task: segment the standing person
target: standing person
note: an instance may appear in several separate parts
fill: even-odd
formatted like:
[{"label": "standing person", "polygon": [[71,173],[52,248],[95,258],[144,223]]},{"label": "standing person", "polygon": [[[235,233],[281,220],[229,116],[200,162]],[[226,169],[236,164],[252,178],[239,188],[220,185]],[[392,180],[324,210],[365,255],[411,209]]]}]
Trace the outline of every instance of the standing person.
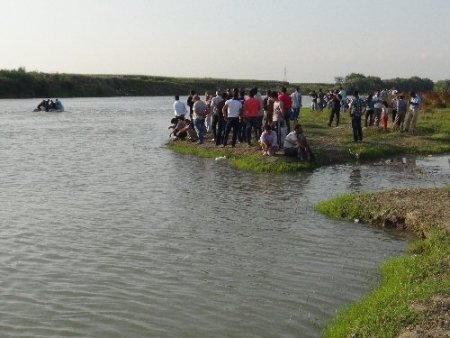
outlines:
[{"label": "standing person", "polygon": [[419,96],[419,95],[414,92],[411,92],[410,97],[411,95],[410,99],[409,104],[410,102],[409,110],[406,116],[405,123],[405,131],[415,132],[418,116],[421,100]]},{"label": "standing person", "polygon": [[394,92],[394,96],[391,100],[390,102],[390,106],[392,114],[392,124],[394,124],[396,118],[397,112],[397,106],[398,94],[396,90]]},{"label": "standing person", "polygon": [[287,90],[286,87],[282,87],[279,96],[279,100],[283,102],[283,115],[286,126],[286,133],[289,133],[290,131],[291,107],[292,109],[292,98],[287,94]]},{"label": "standing person", "polygon": [[267,90],[266,96],[263,100],[264,118],[264,125],[271,124],[272,122],[273,106],[273,102],[271,99],[271,90]]},{"label": "standing person", "polygon": [[194,127],[197,134],[198,138],[197,144],[203,144],[204,142],[204,137],[206,133],[205,120],[205,119],[207,115],[207,107],[205,102],[201,100],[199,96],[195,95],[193,99],[194,103],[193,105],[194,123]]},{"label": "standing person", "polygon": [[369,93],[365,103],[365,127],[372,126],[374,122],[374,103],[373,98],[371,93]]},{"label": "standing person", "polygon": [[[246,141],[246,118],[245,118],[242,113],[239,118],[238,140],[240,144]],[[241,102],[242,108],[243,108],[245,100],[245,96],[246,94],[245,89],[241,88],[241,89],[239,93],[239,101]]]},{"label": "standing person", "polygon": [[301,94],[300,89],[299,87],[296,87],[296,90],[291,94],[292,104],[292,121],[293,119],[295,124],[297,124],[299,121],[299,114],[300,110],[302,107],[302,98]]},{"label": "standing person", "polygon": [[[212,98],[211,103],[211,110],[212,118],[211,127],[213,135],[213,141],[216,141],[217,137],[217,128],[220,114],[222,114],[218,107],[220,102],[224,100],[222,96],[223,95],[219,95],[219,91],[216,91],[215,96]],[[223,119],[223,114],[222,117]]]},{"label": "standing person", "polygon": [[232,140],[232,147],[235,147],[239,130],[239,120],[242,115],[242,106],[241,102],[239,98],[239,91],[237,88],[233,90],[233,98],[226,101],[224,106],[222,110],[224,115],[224,118],[226,122],[225,131],[223,142],[223,147],[226,147],[230,131],[233,129]]},{"label": "standing person", "polygon": [[318,107],[317,106],[318,95],[317,94],[315,90],[313,90],[313,91],[310,95],[312,98],[311,109],[312,111],[316,111]]},{"label": "standing person", "polygon": [[387,130],[388,120],[388,111],[389,107],[387,101],[383,101],[383,104],[381,116],[381,121],[383,129],[386,133]]},{"label": "standing person", "polygon": [[187,105],[189,106],[190,110],[190,116],[191,122],[193,119],[193,114],[194,96],[196,95],[196,91],[191,89],[190,94],[187,99]]},{"label": "standing person", "polygon": [[259,102],[260,104],[260,108],[258,114],[257,122],[257,126],[255,132],[255,137],[258,141],[258,139],[262,133],[262,128],[263,124],[264,114],[263,99],[261,93],[259,92],[257,87],[255,87],[254,90],[256,92],[255,97]]},{"label": "standing person", "polygon": [[[223,142],[224,133],[225,127],[225,121],[223,112],[223,108],[228,97],[227,93],[222,93],[221,95],[221,99],[222,99],[217,105],[217,107],[215,115],[213,116],[213,120],[212,127],[214,135],[215,141],[216,146],[217,146]],[[216,131],[216,127],[217,125],[217,129]]]},{"label": "standing person", "polygon": [[341,111],[344,112],[345,112],[346,107],[347,103],[347,94],[346,90],[345,90],[341,87],[340,86],[338,94],[340,94],[342,99],[341,100]]},{"label": "standing person", "polygon": [[180,119],[184,120],[185,116],[186,112],[187,114],[187,109],[185,104],[184,103],[180,101],[179,95],[175,95],[175,101],[173,104],[173,106],[175,117]]},{"label": "standing person", "polygon": [[352,122],[352,126],[353,132],[354,142],[362,141],[363,137],[361,123],[361,117],[363,105],[363,103],[359,96],[359,92],[355,90],[353,100],[351,101],[349,109]]},{"label": "standing person", "polygon": [[246,130],[245,128],[246,135],[246,139],[247,143],[251,146],[251,134],[252,128],[254,128],[257,136],[256,141],[259,139],[258,130],[257,132],[258,126],[258,116],[260,109],[260,101],[255,97],[256,93],[255,89],[251,89],[249,94],[249,98],[244,101],[243,110],[243,115],[246,120]]},{"label": "standing person", "polygon": [[272,127],[276,133],[279,145],[279,148],[281,148],[284,141],[285,135],[286,137],[285,128],[285,123],[283,111],[284,110],[283,105],[283,101],[280,100],[276,92],[274,92],[276,91],[272,92],[272,99],[274,100],[273,107]]},{"label": "standing person", "polygon": [[318,98],[318,108],[320,112],[322,112],[324,107],[324,97],[325,95],[322,90],[323,89],[319,89]]},{"label": "standing person", "polygon": [[404,123],[407,107],[405,100],[403,95],[399,95],[396,102],[396,108],[397,112],[393,126],[393,129],[397,130],[398,128],[402,133],[404,128]]},{"label": "standing person", "polygon": [[329,119],[328,126],[331,127],[334,117],[335,115],[336,117],[336,127],[340,126],[339,125],[340,119],[341,99],[341,98],[340,94],[335,94],[331,100],[331,109]]},{"label": "standing person", "polygon": [[374,109],[374,125],[378,127],[380,123],[381,119],[381,114],[383,106],[383,101],[380,90],[377,90],[374,96],[373,95]]},{"label": "standing person", "polygon": [[206,127],[206,131],[209,132],[210,132],[212,119],[212,115],[211,104],[212,96],[207,92],[205,92],[205,103],[207,107],[207,115],[205,121]]}]

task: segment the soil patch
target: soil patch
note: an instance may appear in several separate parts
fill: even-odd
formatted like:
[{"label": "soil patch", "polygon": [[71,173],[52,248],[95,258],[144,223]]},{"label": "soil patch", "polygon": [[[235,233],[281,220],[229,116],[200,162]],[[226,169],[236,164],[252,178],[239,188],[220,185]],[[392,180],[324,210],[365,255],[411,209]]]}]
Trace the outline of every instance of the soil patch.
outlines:
[{"label": "soil patch", "polygon": [[369,223],[388,228],[396,228],[400,230],[408,230],[422,237],[427,237],[427,230],[437,228],[443,230],[450,235],[450,189],[411,189],[409,190],[397,190],[383,191],[375,194],[363,195],[361,197],[363,205],[370,205],[372,210],[376,210],[375,214],[370,215]]},{"label": "soil patch", "polygon": [[420,313],[421,321],[407,328],[401,332],[398,338],[450,338],[450,294],[445,295],[435,295],[427,303],[415,303],[411,305],[413,311]]}]

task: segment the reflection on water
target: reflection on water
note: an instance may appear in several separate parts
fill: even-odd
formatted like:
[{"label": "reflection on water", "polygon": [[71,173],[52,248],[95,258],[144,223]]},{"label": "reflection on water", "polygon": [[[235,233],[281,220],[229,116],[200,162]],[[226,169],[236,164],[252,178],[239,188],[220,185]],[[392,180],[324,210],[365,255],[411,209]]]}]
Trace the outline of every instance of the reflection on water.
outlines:
[{"label": "reflection on water", "polygon": [[449,182],[448,158],[426,158],[405,164],[383,163],[376,165],[332,166],[309,172],[285,175],[256,174],[236,171],[223,162],[175,154],[165,148],[168,121],[171,115],[172,98],[142,98],[65,99],[65,113],[30,113],[37,100],[0,100],[0,139],[2,160],[0,164],[0,276],[0,331],[4,337],[23,336],[66,337],[72,336],[113,337],[212,337],[272,337],[276,336],[317,337],[326,321],[341,307],[358,298],[375,284],[379,262],[404,251],[405,241],[397,236],[357,224],[332,221],[314,212],[313,207],[316,202],[340,193],[398,187],[443,185]]},{"label": "reflection on water", "polygon": [[361,180],[362,176],[361,175],[361,169],[357,167],[356,167],[352,169],[350,175],[350,180],[349,189],[353,191],[357,191],[362,185]]}]

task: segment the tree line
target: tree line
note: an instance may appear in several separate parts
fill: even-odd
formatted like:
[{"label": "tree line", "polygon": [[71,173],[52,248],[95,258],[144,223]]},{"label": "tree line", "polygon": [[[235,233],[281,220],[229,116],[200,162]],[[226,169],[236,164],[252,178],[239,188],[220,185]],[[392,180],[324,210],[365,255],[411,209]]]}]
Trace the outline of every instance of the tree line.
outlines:
[{"label": "tree line", "polygon": [[335,77],[335,83],[291,83],[280,81],[272,81],[241,79],[185,78],[154,76],[132,75],[87,75],[56,73],[52,74],[39,72],[28,72],[22,67],[16,70],[0,70],[0,98],[34,98],[57,97],[97,97],[187,95],[192,88],[201,94],[219,89],[224,91],[228,88],[242,88],[249,89],[257,86],[262,93],[269,89],[278,90],[285,85],[292,92],[299,85],[302,93],[307,94],[311,91],[320,89],[327,90],[341,87],[350,92],[357,89],[363,94],[377,89],[395,89],[406,92],[412,91],[421,92],[434,90],[441,91],[450,91],[450,80],[443,80],[435,83],[429,79],[416,77],[412,77],[408,79],[397,78],[388,80],[383,80],[377,77],[354,73],[348,75],[344,77]]}]

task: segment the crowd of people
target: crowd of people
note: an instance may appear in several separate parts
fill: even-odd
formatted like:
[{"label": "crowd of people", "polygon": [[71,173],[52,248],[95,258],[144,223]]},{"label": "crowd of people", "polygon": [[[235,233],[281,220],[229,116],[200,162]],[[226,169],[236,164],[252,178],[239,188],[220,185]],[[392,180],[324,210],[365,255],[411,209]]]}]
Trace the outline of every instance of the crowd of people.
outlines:
[{"label": "crowd of people", "polygon": [[[257,88],[252,88],[247,95],[245,90],[234,89],[221,93],[217,90],[213,97],[206,92],[204,100],[192,89],[186,103],[180,101],[179,96],[175,96],[175,101],[173,105],[175,116],[171,121],[169,128],[173,129],[170,135],[173,139],[183,139],[188,138],[198,144],[204,144],[206,133],[211,132],[215,146],[227,147],[231,137],[231,147],[235,147],[237,143],[247,143],[249,147],[258,146],[262,151],[263,155],[272,156],[281,149],[286,156],[297,157],[306,160],[312,160],[314,157],[303,133],[303,129],[298,122],[299,112],[302,107],[302,97],[298,87],[293,93],[287,94],[287,88],[283,87],[278,91],[268,90],[264,99]],[[294,130],[290,131],[292,121],[294,121]]]},{"label": "crowd of people", "polygon": [[[179,96],[175,96],[173,107],[176,116],[171,120],[171,139],[188,139],[199,144],[203,144],[207,133],[212,133],[212,141],[216,146],[227,147],[230,141],[233,148],[238,143],[246,143],[250,146],[259,146],[263,155],[272,156],[282,150],[285,156],[293,156],[310,161],[314,156],[306,140],[302,127],[299,123],[299,113],[302,106],[302,95],[298,87],[290,95],[283,86],[279,91],[268,90],[263,98],[257,88],[252,88],[248,94],[243,90],[235,89],[224,92],[216,91],[215,95],[205,94],[204,100],[192,89],[186,103],[180,101]],[[350,114],[354,142],[359,142],[363,140],[362,120],[365,128],[375,126],[388,130],[388,116],[392,115],[392,129],[396,130],[414,132],[421,100],[418,94],[411,92],[409,99],[409,111],[405,95],[395,90],[378,90],[362,99],[357,90],[349,96],[343,88],[325,93],[321,90],[311,93],[311,110],[320,112],[327,108],[329,112],[328,126],[332,127],[333,121],[339,127],[341,114],[345,112]],[[295,129],[290,130],[292,121]]]},{"label": "crowd of people", "polygon": [[[415,132],[421,101],[420,95],[412,91],[409,96],[409,110],[408,105],[405,99],[405,95],[395,90],[390,91],[386,91],[377,90],[374,94],[370,93],[365,99],[360,99],[358,91],[354,92],[353,98],[349,99],[349,110],[352,121],[354,140],[356,142],[362,141],[362,119],[364,116],[364,124],[365,128],[373,126],[380,127],[386,132],[388,130],[389,114],[391,117],[392,125],[392,129],[402,132]],[[330,116],[330,126],[331,124],[331,114]]]}]

